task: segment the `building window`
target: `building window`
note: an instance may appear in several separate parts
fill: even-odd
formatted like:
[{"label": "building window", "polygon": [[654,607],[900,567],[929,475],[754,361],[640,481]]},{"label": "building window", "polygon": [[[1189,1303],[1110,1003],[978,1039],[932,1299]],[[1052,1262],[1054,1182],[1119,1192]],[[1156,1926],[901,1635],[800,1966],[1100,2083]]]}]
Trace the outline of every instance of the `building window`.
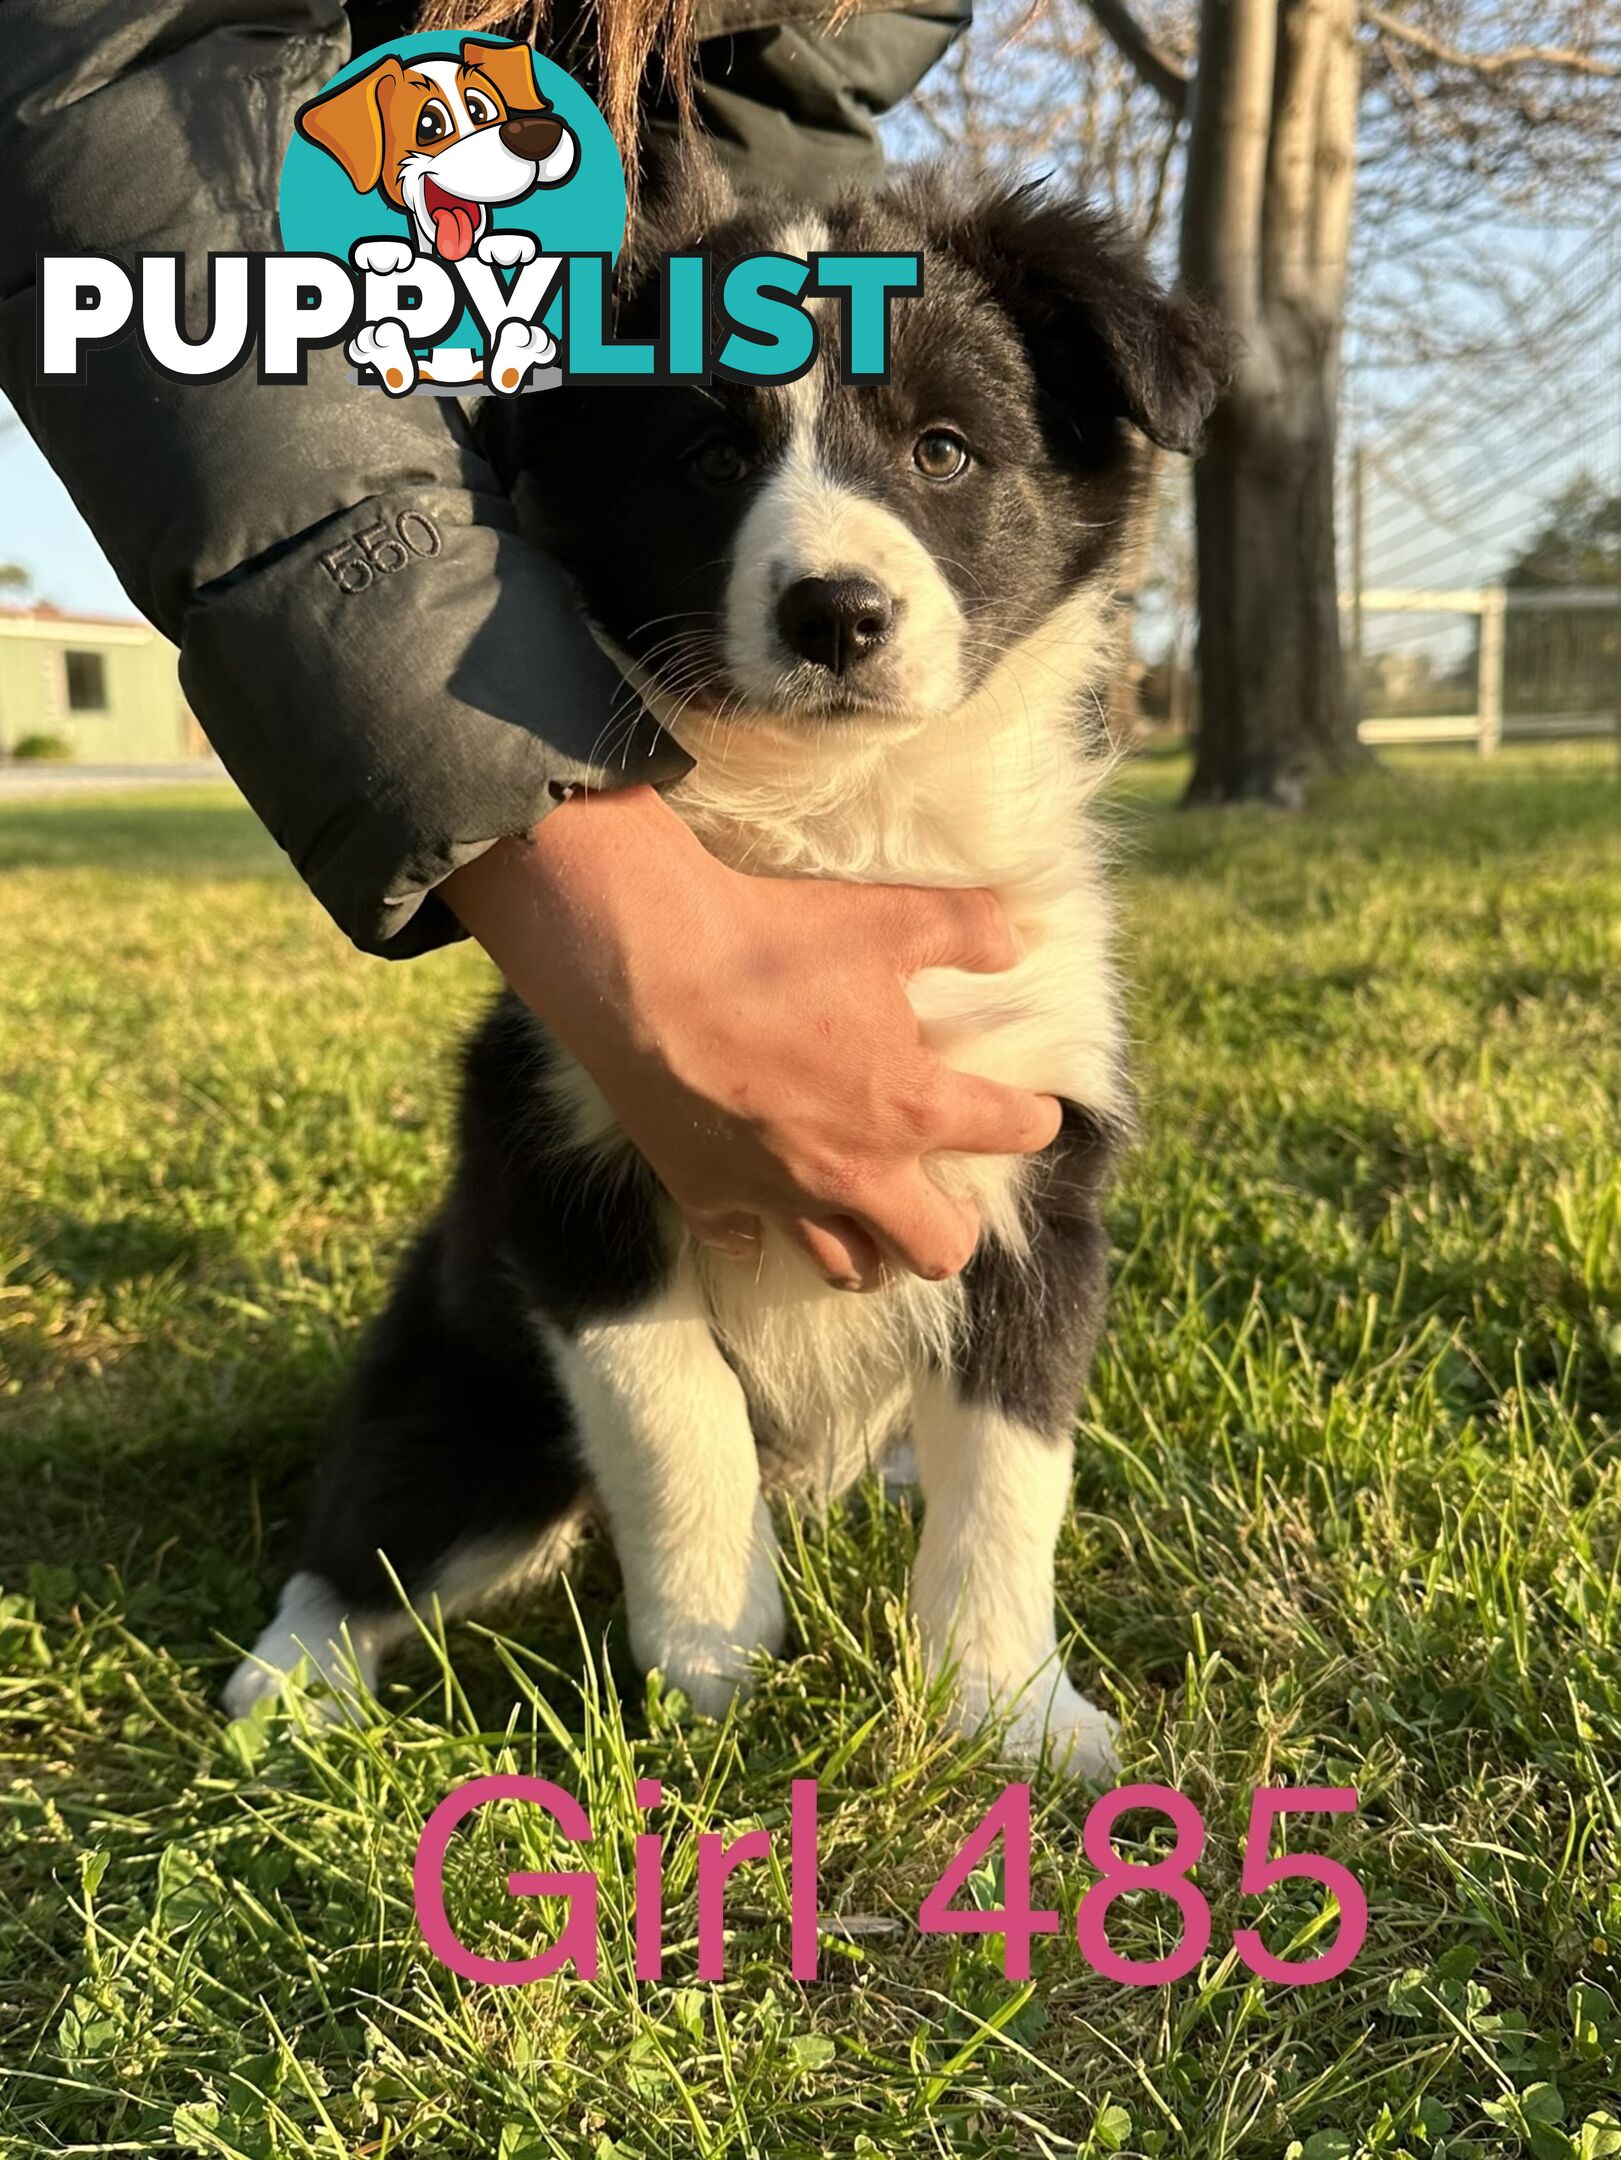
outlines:
[{"label": "building window", "polygon": [[69,650],[64,653],[68,708],[75,713],[105,712],[107,708],[105,657],[99,652]]}]

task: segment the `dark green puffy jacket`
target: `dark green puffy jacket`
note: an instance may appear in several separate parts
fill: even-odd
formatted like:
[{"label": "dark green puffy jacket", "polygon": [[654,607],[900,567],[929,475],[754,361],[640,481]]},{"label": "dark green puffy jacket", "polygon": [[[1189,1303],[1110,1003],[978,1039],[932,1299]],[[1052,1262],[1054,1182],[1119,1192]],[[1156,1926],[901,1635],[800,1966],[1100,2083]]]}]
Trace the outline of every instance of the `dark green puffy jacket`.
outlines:
[{"label": "dark green puffy jacket", "polygon": [[[357,394],[338,350],[314,356],[305,386],[261,387],[251,366],[220,383],[176,385],[149,368],[130,338],[90,356],[85,386],[37,385],[34,282],[39,253],[183,251],[194,271],[210,252],[276,248],[276,187],[295,112],[349,58],[406,30],[410,8],[323,0],[4,0],[0,105],[0,384],[74,497],[134,603],[180,647],[182,683],[201,724],[255,809],[335,920],[363,948],[406,957],[457,934],[435,885],[495,840],[530,828],[571,782],[667,781],[686,767],[685,756],[647,720],[630,756],[601,771],[591,756],[622,686],[580,622],[553,566],[525,541],[454,400]],[[879,168],[874,116],[906,94],[966,22],[969,0],[855,14],[834,36],[816,26],[828,0],[700,0],[699,112],[718,149],[744,179],[818,193]],[[424,511],[443,535],[443,552],[346,594],[320,558],[350,535]],[[647,120],[654,163],[671,117],[653,109]]]}]

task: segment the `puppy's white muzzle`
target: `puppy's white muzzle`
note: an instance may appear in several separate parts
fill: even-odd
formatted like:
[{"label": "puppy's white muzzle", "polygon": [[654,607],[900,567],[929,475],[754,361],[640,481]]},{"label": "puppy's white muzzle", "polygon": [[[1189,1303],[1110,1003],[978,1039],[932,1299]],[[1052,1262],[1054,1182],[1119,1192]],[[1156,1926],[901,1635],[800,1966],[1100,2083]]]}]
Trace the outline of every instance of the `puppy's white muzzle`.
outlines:
[{"label": "puppy's white muzzle", "polygon": [[963,697],[963,616],[952,589],[923,541],[893,511],[834,482],[792,444],[781,468],[761,492],[738,529],[724,608],[724,649],[729,676],[748,706],[767,713],[871,713],[893,721],[921,721],[953,710]]}]

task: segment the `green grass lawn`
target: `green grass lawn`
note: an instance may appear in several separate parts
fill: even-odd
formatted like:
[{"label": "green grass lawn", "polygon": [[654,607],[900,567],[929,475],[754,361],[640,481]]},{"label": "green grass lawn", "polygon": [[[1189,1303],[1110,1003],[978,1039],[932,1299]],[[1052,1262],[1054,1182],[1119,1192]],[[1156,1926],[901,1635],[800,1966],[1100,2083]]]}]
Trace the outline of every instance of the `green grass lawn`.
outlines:
[{"label": "green grass lawn", "polygon": [[[0,1973],[0,2152],[531,2158],[535,2156],[1023,2154],[1546,2156],[1621,2153],[1621,1960],[1621,800],[1609,751],[1397,759],[1299,818],[1175,813],[1176,768],[1138,765],[1117,789],[1144,1133],[1114,1198],[1115,1321],[1081,1417],[1074,1510],[1059,1559],[1075,1675],[1121,1714],[1128,1776],[1181,1788],[1205,1813],[1212,1949],[1198,1974],[1167,1988],[1123,1988],[1088,1969],[1072,1937],[1088,1793],[1036,1781],[1033,1892],[1064,1924],[1034,1946],[1034,1982],[1006,1982],[996,1937],[919,1933],[918,1903],[1008,1777],[989,1743],[952,1743],[920,1686],[903,1616],[911,1513],[876,1496],[792,1540],[793,1652],[720,1727],[643,1687],[624,1660],[615,1570],[600,1549],[531,1606],[423,1642],[363,1729],[322,1729],[304,1710],[227,1728],[216,1693],[285,1564],[322,1418],[393,1259],[445,1170],[449,1048],[485,990],[466,950],[394,968],[350,954],[234,800],[202,794],[0,810]],[[456,1982],[425,1954],[408,1891],[417,1831],[449,1787],[495,1768],[553,1777],[588,1807],[602,1892],[602,1973],[495,1991]],[[1370,1898],[1369,1938],[1346,1976],[1319,1988],[1263,1986],[1233,1956],[1235,1926],[1303,1956],[1332,1939],[1310,1887],[1241,1897],[1238,1854],[1252,1789],[1264,1783],[1355,1785],[1358,1813],[1287,1833],[1350,1864]],[[694,1829],[784,1826],[792,1777],[821,1781],[822,1981],[793,1983],[782,1867],[750,1864],[732,1882],[726,1982],[694,1981]],[[446,1894],[463,1936],[490,1954],[523,1955],[549,1941],[558,1908],[504,1896],[508,1869],[579,1864],[534,1810],[488,1810],[454,1847]],[[665,1784],[667,1980],[632,1980],[628,1890],[635,1776]],[[1112,1907],[1115,1945],[1151,1959],[1177,1939],[1176,1909],[1150,1892]],[[1167,1848],[1169,1825],[1136,1815],[1124,1846],[1139,1861]],[[970,1894],[994,1905],[1001,1879],[987,1861]]]}]

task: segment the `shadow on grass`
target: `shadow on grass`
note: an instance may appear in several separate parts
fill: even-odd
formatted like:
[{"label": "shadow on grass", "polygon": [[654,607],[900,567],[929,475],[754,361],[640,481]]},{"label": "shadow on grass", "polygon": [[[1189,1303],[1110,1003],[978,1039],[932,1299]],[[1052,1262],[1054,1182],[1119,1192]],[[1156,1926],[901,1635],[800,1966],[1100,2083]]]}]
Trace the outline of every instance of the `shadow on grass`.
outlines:
[{"label": "shadow on grass", "polygon": [[20,1590],[39,1566],[71,1579],[71,1594],[97,1606],[117,1601],[115,1578],[129,1623],[173,1645],[205,1645],[212,1627],[239,1636],[262,1618],[264,1584],[287,1559],[343,1366],[332,1339],[269,1329],[246,1341],[241,1330],[216,1359],[202,1356],[195,1337],[181,1350],[167,1330],[118,1354],[64,1367],[47,1397],[35,1396],[26,1420],[13,1414],[0,1465],[0,1584]]},{"label": "shadow on grass", "polygon": [[[357,1325],[294,1315],[253,1322],[196,1320],[184,1333],[170,1327],[103,1357],[54,1355],[52,1387],[9,1411],[0,1448],[0,1590],[30,1594],[46,1619],[69,1619],[74,1608],[115,1612],[140,1638],[222,1682],[233,1661],[219,1639],[247,1647],[271,1617],[281,1584],[292,1568],[314,1480],[360,1336]],[[606,1540],[589,1536],[570,1570],[570,1590],[554,1580],[477,1615],[481,1621],[509,1632],[566,1676],[580,1671],[580,1628],[593,1643],[611,1642],[617,1676],[634,1699],[642,1685],[626,1654],[617,1570]],[[482,1717],[503,1723],[513,1702],[512,1683],[486,1639],[457,1628],[457,1673]],[[435,1665],[426,1645],[407,1645],[385,1672],[386,1687],[410,1692],[431,1684]],[[134,1249],[113,1238],[102,1258],[114,1286],[124,1281]]]},{"label": "shadow on grass", "polygon": [[228,1256],[220,1233],[186,1228],[167,1215],[133,1212],[96,1219],[59,1214],[33,1242],[34,1257],[80,1296],[146,1283],[169,1272],[215,1271]]},{"label": "shadow on grass", "polygon": [[[1545,876],[1549,863],[1574,846],[1621,836],[1621,782],[1613,761],[1575,767],[1529,763],[1514,773],[1512,788],[1490,785],[1495,775],[1475,762],[1414,770],[1385,764],[1322,786],[1301,814],[1254,804],[1184,807],[1174,816],[1159,814],[1175,802],[1163,768],[1143,776],[1144,845],[1131,856],[1137,877],[1177,877],[1221,863],[1276,860],[1299,882],[1301,836],[1310,833],[1314,849],[1355,873],[1403,862],[1474,868],[1528,869]],[[1132,826],[1130,767],[1123,788],[1128,833]]]},{"label": "shadow on grass", "polygon": [[133,878],[266,879],[292,875],[280,854],[244,804],[231,794],[219,791],[203,795],[71,799],[0,806],[0,872],[43,869],[115,871]]}]

